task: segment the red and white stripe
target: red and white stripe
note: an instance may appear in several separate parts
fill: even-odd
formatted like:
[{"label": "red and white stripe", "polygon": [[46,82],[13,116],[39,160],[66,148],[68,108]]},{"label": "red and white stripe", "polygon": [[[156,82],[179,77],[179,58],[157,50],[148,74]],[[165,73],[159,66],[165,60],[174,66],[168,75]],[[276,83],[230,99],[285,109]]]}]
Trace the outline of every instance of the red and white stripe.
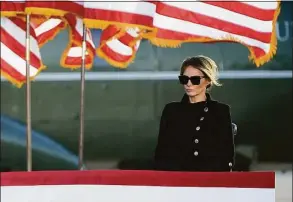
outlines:
[{"label": "red and white stripe", "polygon": [[[82,19],[75,16],[71,14],[68,14],[64,16],[68,23],[70,31],[70,36],[71,40],[69,41],[69,45],[67,49],[63,52],[61,63],[63,67],[75,68],[79,68],[81,66],[82,62],[82,51],[83,29],[83,23]],[[95,52],[95,44],[94,44],[91,32],[89,28],[87,28],[86,31],[86,44],[85,61],[85,65],[87,68],[91,68],[93,64],[94,60]]]},{"label": "red and white stripe", "polygon": [[114,66],[119,67],[125,67],[131,62],[132,62],[139,47],[140,43],[140,36],[138,28],[130,28],[125,31],[120,29],[113,25],[110,25],[102,32],[101,37],[100,46],[97,52],[99,56]]},{"label": "red and white stripe", "polygon": [[256,57],[260,57],[270,52],[270,44],[272,37],[274,16],[278,7],[278,2],[276,1],[267,2],[263,1],[255,2],[233,1],[226,2],[220,1],[208,1],[186,2],[177,1],[173,2],[164,1],[157,3],[156,11],[153,24],[158,30],[156,37],[157,39],[178,40],[176,41],[182,40],[199,41],[210,40],[226,40],[233,39],[246,45],[252,48]]},{"label": "red and white stripe", "polygon": [[52,17],[48,19],[44,18],[44,20],[40,22],[38,19],[34,21],[34,19],[31,20],[31,24],[35,31],[38,43],[40,47],[47,43],[48,41],[53,39],[60,31],[66,27],[66,23],[59,18],[54,18]]},{"label": "red and white stripe", "polygon": [[[74,45],[76,44],[71,44],[71,46],[69,49],[65,50],[62,57],[61,64],[62,67],[71,68],[80,68],[82,63],[82,46]],[[88,51],[86,51],[85,56],[85,67],[87,68],[91,68],[93,64],[94,57],[91,56]]]},{"label": "red and white stripe", "polygon": [[152,27],[153,23],[153,18],[156,8],[155,3],[151,2],[143,1],[131,1],[125,2],[119,1],[111,2],[103,1],[105,2],[84,1],[84,15],[85,23],[90,27],[94,27],[99,28],[101,27],[99,22],[102,21],[102,24],[124,23],[136,25]]},{"label": "red and white stripe", "polygon": [[26,11],[29,11],[30,13],[43,15],[42,14],[50,15],[48,14],[54,12],[54,15],[62,16],[67,13],[72,13],[82,17],[84,12],[83,1],[68,0],[64,0],[56,1],[50,0],[52,1],[30,1],[26,2]]},{"label": "red and white stripe", "polygon": [[275,174],[272,172],[268,173],[258,172],[184,172],[126,171],[95,171],[57,171],[52,172],[48,171],[36,172],[7,172],[1,173],[1,202],[71,202],[79,201],[88,202],[104,201],[111,202],[139,202],[196,202],[275,202]]},{"label": "red and white stripe", "polygon": [[[1,17],[1,75],[7,77],[7,79],[11,81],[20,87],[24,83],[26,79],[26,22],[20,18],[13,17],[9,18],[5,17]],[[36,76],[39,71],[43,68],[39,47],[34,30],[31,26],[30,33],[31,34],[30,41],[30,77],[32,78]]]}]

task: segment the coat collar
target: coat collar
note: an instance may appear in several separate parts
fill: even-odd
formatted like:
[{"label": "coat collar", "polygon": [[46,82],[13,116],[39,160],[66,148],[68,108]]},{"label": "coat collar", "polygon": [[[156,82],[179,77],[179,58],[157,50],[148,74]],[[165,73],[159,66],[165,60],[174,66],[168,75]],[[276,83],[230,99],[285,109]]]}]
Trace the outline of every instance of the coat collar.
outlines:
[{"label": "coat collar", "polygon": [[[181,103],[190,103],[188,95],[185,93],[182,98],[181,101]],[[207,102],[208,102],[212,101],[211,97],[209,93],[206,93]]]}]

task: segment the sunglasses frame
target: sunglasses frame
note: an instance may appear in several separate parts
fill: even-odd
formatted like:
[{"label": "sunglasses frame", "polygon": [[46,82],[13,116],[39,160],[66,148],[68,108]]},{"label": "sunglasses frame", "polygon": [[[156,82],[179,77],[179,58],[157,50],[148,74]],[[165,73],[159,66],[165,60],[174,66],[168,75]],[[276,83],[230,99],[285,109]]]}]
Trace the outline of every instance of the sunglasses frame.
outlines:
[{"label": "sunglasses frame", "polygon": [[[193,86],[194,85],[199,85],[201,81],[202,78],[206,78],[206,76],[193,76],[189,77],[186,75],[179,75],[178,77],[180,84],[185,85],[187,85],[189,81],[189,79]],[[187,82],[186,83],[180,82],[183,80],[179,79],[184,77],[185,78],[187,78]],[[197,80],[192,80],[195,79]]]}]

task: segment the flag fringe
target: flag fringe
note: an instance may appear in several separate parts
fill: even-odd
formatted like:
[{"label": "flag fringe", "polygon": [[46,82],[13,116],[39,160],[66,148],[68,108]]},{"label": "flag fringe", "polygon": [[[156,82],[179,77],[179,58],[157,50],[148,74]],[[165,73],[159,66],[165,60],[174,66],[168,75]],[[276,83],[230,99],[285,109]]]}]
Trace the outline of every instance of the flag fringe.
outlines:
[{"label": "flag fringe", "polygon": [[51,37],[47,38],[46,41],[43,42],[39,44],[40,49],[41,48],[47,43],[50,41],[52,41],[60,32],[61,31],[65,29],[66,27],[67,29],[67,23],[62,17],[61,19],[64,24],[62,25],[63,24],[58,25],[58,26],[55,31],[54,34],[51,35]]},{"label": "flag fringe", "polygon": [[32,7],[26,7],[25,10],[25,14],[31,14],[47,16],[51,17],[52,16],[57,16],[62,17],[66,14],[69,12],[67,12],[62,10],[50,8],[46,8]]},{"label": "flag fringe", "polygon": [[116,22],[102,20],[98,20],[85,18],[83,20],[86,26],[91,29],[100,29],[104,30],[105,29],[109,26],[115,26],[121,29],[136,28],[138,28],[142,30],[149,30],[151,31],[156,29],[148,26],[142,25],[132,24]]},{"label": "flag fringe", "polygon": [[[7,73],[1,69],[1,76],[5,77],[7,80],[18,88],[21,88],[26,81],[27,80],[23,81],[20,81],[14,78]],[[43,65],[38,69],[38,71],[35,76],[30,77],[30,81],[34,81],[37,76],[41,73],[41,71],[45,70],[47,67]]]},{"label": "flag fringe", "polygon": [[1,17],[15,17],[19,15],[25,15],[25,13],[21,11],[1,11],[0,13]]},{"label": "flag fringe", "polygon": [[[32,14],[30,18],[31,18],[31,23],[33,22],[38,24],[42,23],[46,20],[49,20],[50,18],[50,16],[46,16],[40,15]],[[18,17],[22,17],[25,21],[26,19],[26,15],[24,14],[23,14]]]},{"label": "flag fringe", "polygon": [[58,27],[52,36],[46,39],[47,40],[39,44],[40,49],[41,48],[47,43],[50,41],[54,40],[54,39],[60,32],[61,31],[65,29],[66,28],[66,24],[65,26],[59,27]]}]

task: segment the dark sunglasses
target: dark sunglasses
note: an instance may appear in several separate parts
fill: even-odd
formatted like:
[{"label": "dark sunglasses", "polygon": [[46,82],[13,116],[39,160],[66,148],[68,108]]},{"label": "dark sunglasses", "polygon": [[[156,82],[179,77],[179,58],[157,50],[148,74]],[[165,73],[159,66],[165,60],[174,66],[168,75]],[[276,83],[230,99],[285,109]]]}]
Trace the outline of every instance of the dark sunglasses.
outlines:
[{"label": "dark sunglasses", "polygon": [[181,75],[179,76],[178,76],[180,84],[185,85],[187,84],[189,80],[190,80],[193,85],[199,85],[202,78],[205,78],[205,76],[193,76],[189,77],[185,75]]}]

